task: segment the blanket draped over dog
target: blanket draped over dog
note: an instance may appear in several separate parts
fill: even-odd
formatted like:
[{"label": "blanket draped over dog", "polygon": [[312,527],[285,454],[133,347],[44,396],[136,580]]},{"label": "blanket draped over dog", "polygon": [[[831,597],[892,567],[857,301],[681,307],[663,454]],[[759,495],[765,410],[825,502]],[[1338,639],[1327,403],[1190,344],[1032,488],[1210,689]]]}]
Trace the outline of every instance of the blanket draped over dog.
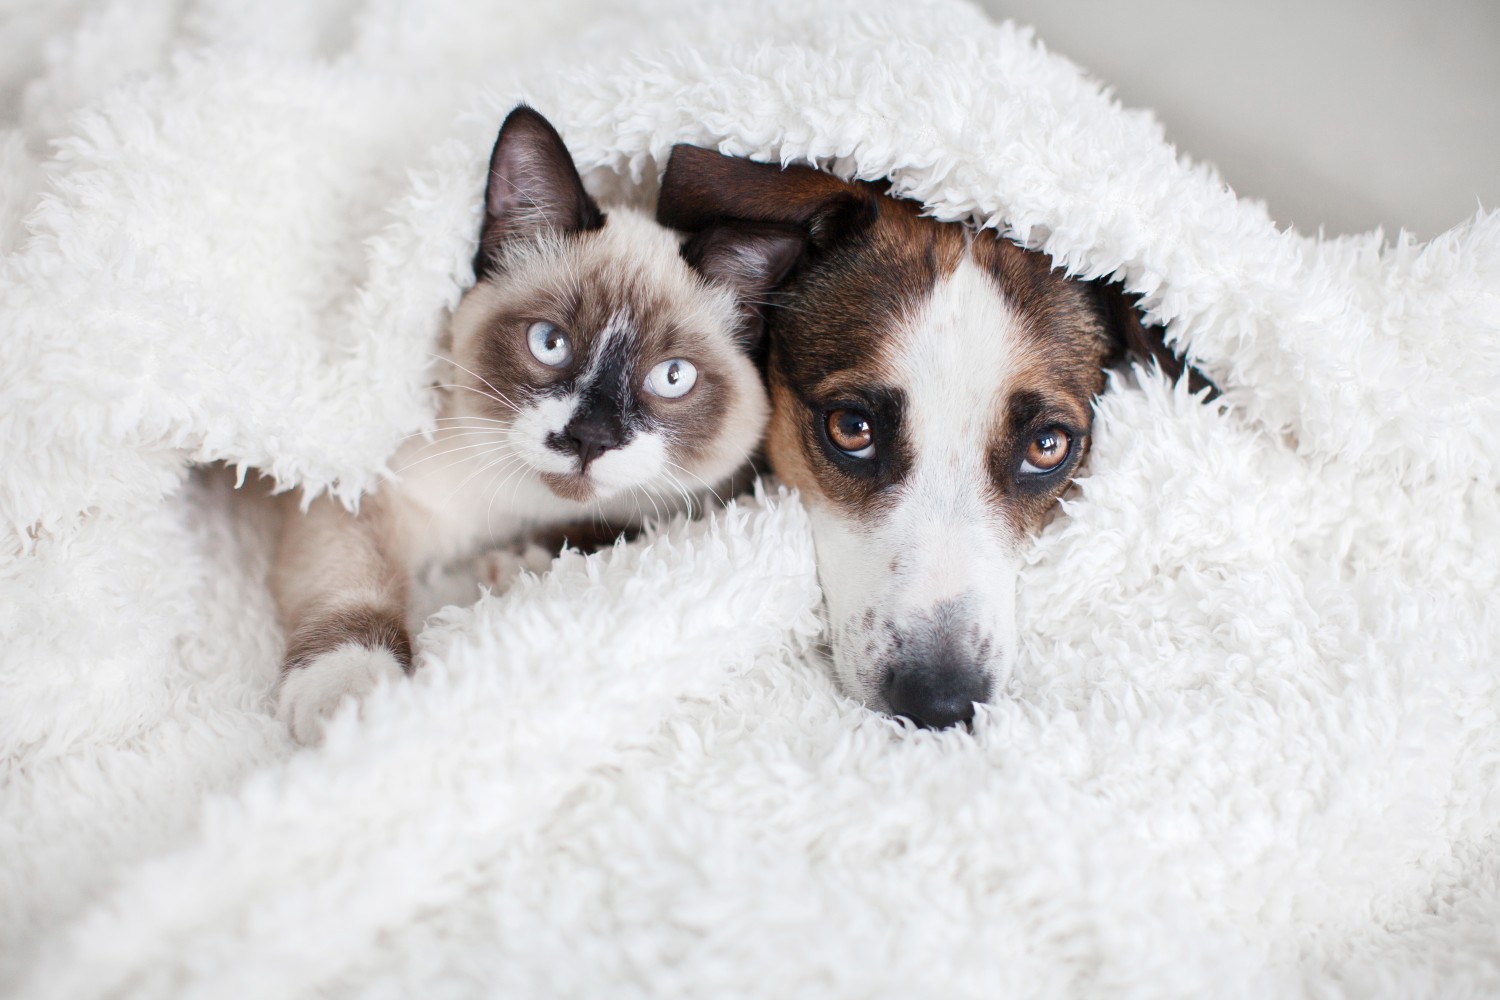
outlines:
[{"label": "blanket draped over dog", "polygon": [[[0,991],[30,998],[186,996],[1471,996],[1500,987],[1500,214],[1481,215],[1423,247],[1402,236],[1313,239],[1277,226],[1029,33],[952,2],[547,4],[385,0],[76,0],[21,8],[0,33]],[[1118,375],[1101,401],[1087,477],[1026,555],[1016,671],[970,732],[912,732],[840,696],[820,663],[817,576],[802,508],[772,486],[711,518],[687,521],[438,616],[420,638],[420,677],[337,719],[324,749],[296,752],[268,707],[281,644],[265,583],[271,536],[259,501],[231,489],[237,467],[350,500],[375,483],[401,438],[430,425],[429,362],[446,315],[468,281],[485,159],[503,112],[524,96],[559,125],[597,192],[648,203],[674,141],[891,182],[942,218],[998,227],[1078,275],[1121,278],[1224,392],[1209,406],[1144,369]]]}]

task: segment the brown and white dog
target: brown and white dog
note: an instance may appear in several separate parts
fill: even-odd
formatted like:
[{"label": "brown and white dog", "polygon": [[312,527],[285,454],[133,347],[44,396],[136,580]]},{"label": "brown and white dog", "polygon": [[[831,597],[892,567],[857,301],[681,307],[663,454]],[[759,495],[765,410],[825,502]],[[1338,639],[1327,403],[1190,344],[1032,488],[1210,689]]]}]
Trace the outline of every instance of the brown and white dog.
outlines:
[{"label": "brown and white dog", "polygon": [[1064,277],[1047,258],[987,232],[923,217],[918,204],[889,197],[877,185],[847,182],[805,166],[785,169],[679,144],[667,166],[657,213],[661,223],[697,234],[684,247],[689,259],[733,254],[739,240],[754,246],[789,230],[801,234],[805,248],[769,310],[766,373],[773,406],[765,454],[776,476],[799,490],[811,518],[837,680],[869,706],[936,728],[967,721],[1007,678],[1016,653],[1015,593],[1022,547],[1047,517],[1088,450],[1093,399],[1105,385],[1104,369],[1128,350],[1153,356],[1174,377],[1183,369],[1114,288]]}]

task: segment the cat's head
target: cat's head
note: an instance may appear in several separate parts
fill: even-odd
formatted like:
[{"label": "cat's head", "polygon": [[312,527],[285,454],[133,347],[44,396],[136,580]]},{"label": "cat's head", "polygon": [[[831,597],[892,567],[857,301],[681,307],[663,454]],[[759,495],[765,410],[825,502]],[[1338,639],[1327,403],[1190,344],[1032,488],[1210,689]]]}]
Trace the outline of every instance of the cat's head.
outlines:
[{"label": "cat's head", "polygon": [[727,248],[700,237],[685,252],[676,235],[637,210],[613,207],[607,216],[587,193],[562,138],[539,113],[523,104],[510,113],[499,132],[490,163],[479,248],[474,262],[477,284],[463,297],[451,324],[451,347],[458,384],[453,402],[461,419],[478,419],[501,438],[506,451],[559,497],[584,504],[638,489],[676,493],[675,483],[692,490],[725,480],[745,462],[761,438],[769,410],[753,356],[761,332],[757,305],[799,252],[794,238],[769,230],[764,240]]}]

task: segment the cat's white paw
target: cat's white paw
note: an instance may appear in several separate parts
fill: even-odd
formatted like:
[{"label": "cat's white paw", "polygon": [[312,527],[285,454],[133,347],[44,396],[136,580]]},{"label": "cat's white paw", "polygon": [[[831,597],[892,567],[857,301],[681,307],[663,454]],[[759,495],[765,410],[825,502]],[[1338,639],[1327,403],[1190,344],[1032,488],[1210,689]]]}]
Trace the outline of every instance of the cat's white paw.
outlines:
[{"label": "cat's white paw", "polygon": [[356,643],[346,643],[284,674],[278,691],[277,716],[288,725],[294,739],[305,746],[322,743],[324,724],[346,699],[358,702],[383,679],[392,683],[406,674],[393,654],[385,648],[372,649]]},{"label": "cat's white paw", "polygon": [[494,549],[481,555],[478,562],[480,577],[496,592],[502,591],[510,585],[521,572],[526,571],[541,575],[549,571],[553,561],[553,553],[535,543],[525,543],[520,546]]}]

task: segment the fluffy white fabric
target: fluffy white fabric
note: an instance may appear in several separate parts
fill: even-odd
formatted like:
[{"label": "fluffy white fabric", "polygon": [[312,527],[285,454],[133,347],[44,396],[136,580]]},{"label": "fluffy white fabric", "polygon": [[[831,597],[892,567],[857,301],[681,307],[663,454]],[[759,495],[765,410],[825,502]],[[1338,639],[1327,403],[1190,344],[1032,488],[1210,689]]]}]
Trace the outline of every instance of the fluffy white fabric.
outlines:
[{"label": "fluffy white fabric", "polygon": [[[572,2],[495,8],[449,0],[105,0],[37,5],[7,22],[0,71],[0,523],[0,985],[25,997],[165,996],[1468,996],[1500,992],[1500,614],[1500,215],[1484,215],[1425,246],[1285,233],[1030,35],[951,2],[661,4],[603,13]],[[649,201],[666,152],[675,140],[883,178],[945,217],[1000,225],[1084,276],[1118,272],[1226,391],[1222,412],[1142,374],[1120,377],[1101,403],[1089,478],[1029,553],[1018,605],[1024,644],[1014,680],[969,732],[910,732],[840,697],[816,658],[817,594],[805,521],[795,501],[774,494],[554,572],[438,618],[421,638],[422,674],[337,719],[324,749],[295,753],[268,706],[280,644],[265,586],[269,535],[257,503],[192,463],[225,462],[352,498],[375,481],[397,441],[428,422],[427,353],[467,278],[485,156],[502,112],[524,94],[558,123],[597,187]]]}]

